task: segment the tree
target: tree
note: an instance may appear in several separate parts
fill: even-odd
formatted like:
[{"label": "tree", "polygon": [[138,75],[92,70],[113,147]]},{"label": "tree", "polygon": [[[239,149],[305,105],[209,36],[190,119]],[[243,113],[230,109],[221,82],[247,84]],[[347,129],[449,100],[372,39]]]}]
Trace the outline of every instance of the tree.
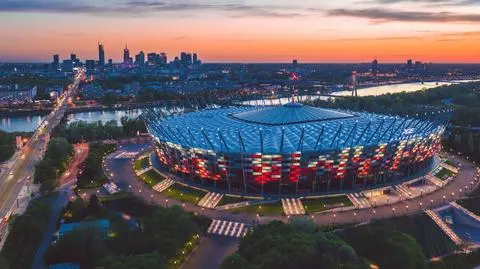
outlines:
[{"label": "tree", "polygon": [[10,269],[10,267],[8,263],[8,260],[2,255],[0,255],[0,269]]},{"label": "tree", "polygon": [[55,190],[58,185],[58,180],[54,178],[48,178],[44,180],[40,187],[40,192],[43,194],[47,194]]},{"label": "tree", "polygon": [[40,198],[40,199],[31,201],[26,211],[23,215],[11,217],[9,227],[9,233],[1,253],[3,257],[7,260],[10,269],[20,269],[29,268],[32,266],[33,258],[42,239],[47,226],[50,214],[50,200]]},{"label": "tree", "polygon": [[89,199],[88,205],[87,209],[90,215],[98,215],[100,211],[100,202],[98,198],[95,194],[92,194]]},{"label": "tree", "polygon": [[220,268],[221,269],[253,269],[258,266],[256,266],[250,265],[249,261],[247,260],[237,253],[233,253],[233,254],[227,257],[222,264]]},{"label": "tree", "polygon": [[363,259],[357,256],[354,250],[336,235],[331,232],[324,232],[317,226],[308,221],[297,221],[292,224],[285,224],[277,220],[266,225],[257,226],[252,233],[247,235],[242,241],[236,254],[230,256],[222,263],[222,268],[237,268],[248,269],[252,268],[271,269],[279,269],[302,268],[306,269],[327,268],[360,268],[364,269],[368,268],[368,263]]},{"label": "tree", "polygon": [[44,257],[47,264],[71,262],[78,263],[84,268],[91,268],[106,255],[107,251],[102,234],[94,228],[90,227],[79,227],[61,238],[53,245],[49,248]]},{"label": "tree", "polygon": [[50,159],[49,158],[45,158],[41,160],[35,165],[34,177],[33,178],[35,183],[42,183],[46,181],[48,179],[55,178],[55,169],[56,169],[52,164]]},{"label": "tree", "polygon": [[53,167],[59,169],[63,172],[66,167],[67,161],[73,153],[73,146],[64,138],[52,138],[49,142],[45,154],[50,160]]},{"label": "tree", "polygon": [[156,251],[151,253],[144,254],[125,256],[108,256],[101,261],[100,264],[101,268],[106,269],[129,269],[133,268],[138,269],[148,269],[152,268],[161,269],[167,268],[166,263],[166,259]]}]

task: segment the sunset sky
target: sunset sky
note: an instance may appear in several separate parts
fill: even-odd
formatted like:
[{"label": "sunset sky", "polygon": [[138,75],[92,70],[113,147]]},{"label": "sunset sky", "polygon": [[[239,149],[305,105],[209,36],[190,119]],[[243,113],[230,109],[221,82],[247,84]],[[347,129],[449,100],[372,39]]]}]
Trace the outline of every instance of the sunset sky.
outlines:
[{"label": "sunset sky", "polygon": [[123,48],[127,42],[132,55],[141,50],[147,52],[166,52],[170,59],[181,51],[196,51],[205,62],[289,62],[295,58],[302,62],[366,62],[376,58],[381,62],[403,62],[409,58],[431,62],[480,62],[480,0],[322,0],[100,0],[0,0],[0,62],[23,61],[51,61],[52,54],[58,53],[64,59],[73,51],[82,59],[97,59],[97,41],[104,42],[107,58],[121,60]]}]

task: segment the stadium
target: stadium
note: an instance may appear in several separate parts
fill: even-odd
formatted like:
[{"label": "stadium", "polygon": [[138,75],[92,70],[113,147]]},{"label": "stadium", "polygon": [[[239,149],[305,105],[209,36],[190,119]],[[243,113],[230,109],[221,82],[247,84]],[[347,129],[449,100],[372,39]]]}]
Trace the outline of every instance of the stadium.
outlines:
[{"label": "stadium", "polygon": [[450,118],[452,111],[436,111],[410,117],[405,117],[319,108],[292,102],[278,106],[236,106],[221,108],[205,109],[193,112],[167,116],[159,110],[150,110],[143,115],[149,132],[154,137],[156,153],[161,164],[179,176],[200,184],[209,185],[227,192],[258,194],[305,194],[348,190],[401,181],[407,177],[429,167],[435,154],[441,147],[441,137]]}]

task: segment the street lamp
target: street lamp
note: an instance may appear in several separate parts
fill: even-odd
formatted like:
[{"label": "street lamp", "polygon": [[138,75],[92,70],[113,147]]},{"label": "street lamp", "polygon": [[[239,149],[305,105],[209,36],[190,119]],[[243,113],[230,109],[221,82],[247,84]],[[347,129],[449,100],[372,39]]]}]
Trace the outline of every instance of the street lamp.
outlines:
[{"label": "street lamp", "polygon": [[423,203],[421,201],[419,204],[419,208],[422,209],[423,205]]},{"label": "street lamp", "polygon": [[333,214],[333,219],[334,217],[333,224],[337,223],[336,222],[336,214]]},{"label": "street lamp", "polygon": [[406,211],[406,214],[408,214],[408,210],[409,206],[407,204],[405,207]]},{"label": "street lamp", "polygon": [[433,200],[434,199],[430,200],[431,208],[432,210],[433,206]]},{"label": "street lamp", "polygon": [[168,201],[170,200],[166,199],[165,202],[165,207],[168,208]]},{"label": "street lamp", "polygon": [[392,207],[392,215],[395,216],[395,209],[396,208]]},{"label": "street lamp", "polygon": [[357,222],[357,214],[358,213],[354,212],[354,222]]}]

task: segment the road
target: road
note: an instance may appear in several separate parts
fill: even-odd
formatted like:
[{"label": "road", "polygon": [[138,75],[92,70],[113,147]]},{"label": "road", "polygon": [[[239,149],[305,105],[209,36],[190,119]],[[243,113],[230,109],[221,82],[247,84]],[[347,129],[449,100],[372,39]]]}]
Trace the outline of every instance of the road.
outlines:
[{"label": "road", "polygon": [[89,150],[89,144],[87,143],[78,143],[80,144],[75,144],[74,147],[75,154],[72,161],[70,163],[69,167],[66,172],[64,172],[62,176],[59,179],[59,186],[61,186],[75,180],[77,178],[78,166],[80,164],[87,158]]},{"label": "road", "polygon": [[197,248],[193,253],[189,255],[187,259],[182,265],[180,269],[210,269],[219,268],[224,259],[228,256],[232,254],[237,250],[240,239],[231,237],[227,237],[215,235],[206,235],[201,241]]},{"label": "road", "polygon": [[[385,218],[402,215],[414,214],[429,208],[435,208],[443,205],[451,201],[464,197],[467,193],[477,186],[479,181],[474,181],[474,178],[478,178],[477,168],[473,166],[470,162],[455,156],[450,156],[453,160],[459,162],[462,166],[459,175],[452,181],[442,188],[431,193],[393,204],[376,206],[377,207],[315,214],[307,217],[311,219],[316,223],[321,225],[334,224],[343,224],[369,222],[376,219]],[[166,206],[177,205],[181,206],[186,210],[198,214],[202,214],[210,218],[215,219],[242,222],[247,224],[260,223],[267,223],[274,220],[279,220],[287,222],[294,218],[306,218],[306,216],[293,217],[279,216],[256,216],[244,213],[234,214],[229,212],[199,207],[195,205],[174,200],[145,186],[135,175],[132,166],[132,160],[126,159],[113,159],[118,153],[117,151],[106,157],[105,165],[113,175],[112,180],[122,189],[130,192],[146,201],[155,203],[162,206]],[[122,147],[122,151],[137,151],[145,145],[137,146],[131,145]]]},{"label": "road", "polygon": [[8,219],[14,210],[17,197],[24,184],[33,177],[34,167],[36,163],[43,155],[49,140],[49,134],[62,119],[67,108],[68,99],[74,97],[78,89],[79,83],[84,79],[85,73],[81,72],[75,76],[73,84],[69,85],[68,89],[60,97],[57,105],[53,111],[47,115],[42,123],[22,150],[21,154],[14,155],[13,164],[9,170],[0,177],[0,238],[3,238],[6,231]]}]

